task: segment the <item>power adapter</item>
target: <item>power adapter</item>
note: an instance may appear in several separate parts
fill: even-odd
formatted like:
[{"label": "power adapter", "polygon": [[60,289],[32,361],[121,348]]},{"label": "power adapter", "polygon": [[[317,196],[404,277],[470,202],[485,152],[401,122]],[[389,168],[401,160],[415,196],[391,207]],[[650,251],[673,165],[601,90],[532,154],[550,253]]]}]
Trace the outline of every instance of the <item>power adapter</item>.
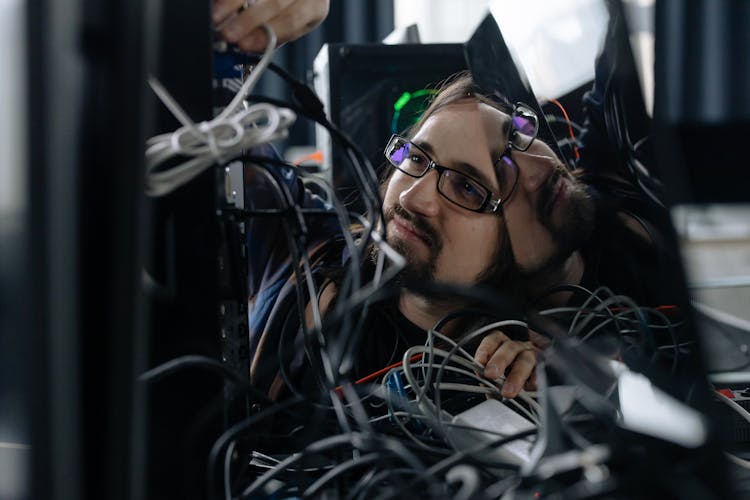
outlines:
[{"label": "power adapter", "polygon": [[488,447],[480,453],[504,463],[510,463],[521,466],[528,463],[534,442],[534,436],[528,436],[511,441],[500,446],[492,446],[492,442],[507,437],[535,429],[534,424],[498,400],[489,399],[457,415],[452,419],[452,423],[463,427],[450,427],[448,432],[450,440],[461,450],[466,451],[479,448],[484,444]]}]

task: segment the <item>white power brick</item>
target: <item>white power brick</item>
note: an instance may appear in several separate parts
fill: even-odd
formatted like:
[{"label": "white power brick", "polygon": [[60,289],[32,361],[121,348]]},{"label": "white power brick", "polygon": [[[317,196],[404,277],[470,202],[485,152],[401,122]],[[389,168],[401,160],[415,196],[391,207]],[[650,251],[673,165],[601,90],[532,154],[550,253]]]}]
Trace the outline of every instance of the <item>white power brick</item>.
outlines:
[{"label": "white power brick", "polygon": [[[462,451],[468,451],[501,439],[506,436],[510,436],[536,428],[534,424],[499,401],[493,399],[489,399],[455,416],[452,420],[453,424],[470,427],[476,430],[463,428],[449,427],[449,435],[452,442]],[[530,455],[535,436],[528,436],[510,442],[500,446],[489,446],[481,453],[488,457],[494,458],[500,462],[524,465],[530,461]]]}]

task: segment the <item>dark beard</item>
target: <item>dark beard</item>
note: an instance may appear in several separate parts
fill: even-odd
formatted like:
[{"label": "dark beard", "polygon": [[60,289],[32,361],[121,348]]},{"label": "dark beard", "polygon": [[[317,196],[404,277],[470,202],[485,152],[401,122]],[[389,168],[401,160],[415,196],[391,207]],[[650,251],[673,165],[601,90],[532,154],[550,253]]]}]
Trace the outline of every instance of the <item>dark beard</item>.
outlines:
[{"label": "dark beard", "polygon": [[[395,278],[395,284],[406,287],[434,282],[438,256],[442,248],[442,239],[439,234],[426,220],[407,211],[399,205],[395,205],[383,213],[386,226],[396,215],[409,222],[427,239],[429,254],[426,260],[422,261],[417,260],[410,247],[403,241],[387,234],[387,242],[406,259],[406,265]],[[377,246],[373,245],[368,253],[372,262],[376,262],[380,251]]]},{"label": "dark beard", "polygon": [[585,185],[573,177],[567,192],[567,199],[563,205],[554,210],[563,211],[557,224],[552,220],[553,213],[545,210],[554,195],[554,188],[560,176],[565,174],[560,172],[550,178],[539,197],[538,218],[542,224],[550,233],[556,245],[555,252],[546,262],[534,269],[520,271],[528,280],[543,275],[558,272],[574,252],[582,248],[589,240],[593,231],[595,212],[594,203]]},{"label": "dark beard", "polygon": [[[561,172],[553,175],[539,196],[538,219],[552,235],[556,245],[555,253],[545,262],[534,269],[521,269],[515,261],[507,230],[501,230],[496,252],[491,265],[477,278],[477,283],[492,286],[517,301],[534,292],[539,283],[544,283],[551,277],[558,276],[564,264],[576,250],[581,249],[588,241],[593,231],[595,211],[594,203],[585,185],[575,178],[570,185],[567,200],[558,210],[566,210],[559,223],[553,223],[551,215],[544,210],[554,193],[554,187],[560,175],[568,175]],[[426,221],[405,211],[399,204],[384,213],[386,226],[396,213],[411,223],[430,240],[430,253],[426,261],[417,261],[406,244],[398,239],[388,238],[388,242],[406,259],[406,267],[396,276],[396,284],[400,286],[423,285],[434,282],[437,258],[442,247],[442,239]],[[372,245],[368,253],[372,262],[376,263],[380,251],[376,245]],[[499,223],[504,225],[501,217]]]},{"label": "dark beard", "polygon": [[568,198],[561,209],[565,210],[560,223],[554,224],[551,217],[544,209],[554,194],[554,187],[560,175],[567,175],[560,172],[552,176],[539,197],[538,219],[551,234],[556,246],[555,252],[543,263],[533,269],[522,269],[515,260],[507,230],[500,232],[503,236],[499,243],[497,255],[492,264],[479,278],[479,282],[496,288],[511,298],[520,301],[537,294],[539,288],[550,287],[550,282],[559,278],[564,265],[574,252],[581,249],[589,240],[593,231],[595,214],[595,206],[586,186],[575,178],[568,193]]}]

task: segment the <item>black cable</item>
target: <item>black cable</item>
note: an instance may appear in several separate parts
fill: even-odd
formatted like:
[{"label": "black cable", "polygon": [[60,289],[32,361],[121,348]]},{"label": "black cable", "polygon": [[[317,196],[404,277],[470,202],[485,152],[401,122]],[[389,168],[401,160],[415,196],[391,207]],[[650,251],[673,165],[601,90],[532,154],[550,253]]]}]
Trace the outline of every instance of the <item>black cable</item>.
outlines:
[{"label": "black cable", "polygon": [[241,499],[248,498],[254,498],[250,496],[256,491],[278,475],[286,468],[294,464],[307,454],[318,453],[337,446],[351,443],[355,434],[347,434],[343,435],[337,435],[322,439],[305,447],[302,451],[294,454],[279,463],[275,468],[258,478],[243,491],[239,498]]},{"label": "black cable", "polygon": [[268,417],[297,404],[305,400],[298,398],[294,398],[276,404],[234,425],[224,432],[214,443],[209,454],[208,463],[207,488],[208,498],[216,500],[215,491],[215,479],[216,464],[223,449],[229,443],[234,440],[237,436],[256,423]]},{"label": "black cable", "polygon": [[[388,468],[390,469],[383,470],[373,475],[355,489],[353,491],[354,495],[350,494],[347,498],[367,498],[373,498],[372,494],[368,494],[370,489],[374,489],[375,486],[386,479],[390,476],[400,477],[417,475],[417,472],[412,469],[406,468]],[[409,497],[410,490],[398,492],[404,497]],[[415,494],[410,497],[418,497],[418,494]]]},{"label": "black cable", "polygon": [[[369,214],[379,214],[380,221],[383,222],[382,206],[380,202],[377,178],[368,160],[351,141],[348,137],[326,119],[322,109],[322,104],[315,94],[305,85],[274,65],[270,68],[275,71],[293,87],[295,97],[302,106],[296,106],[273,99],[262,97],[256,97],[255,99],[291,109],[314,120],[324,126],[338,142],[344,145],[351,164],[355,171],[355,180],[362,181],[363,193]],[[342,331],[348,331],[349,322],[352,315],[341,315],[340,319]],[[345,286],[342,292],[346,293],[346,287],[351,285],[349,278],[357,275],[353,273],[346,276]],[[360,331],[364,323],[360,320],[354,330]],[[370,228],[374,227],[376,221],[371,221]],[[366,168],[362,168],[360,164],[364,164]]]},{"label": "black cable", "polygon": [[[377,189],[375,189],[376,195],[376,206],[378,206],[378,212],[382,220],[382,216],[381,207],[379,201],[379,193],[377,193]],[[343,316],[342,330],[348,331],[348,318],[351,316]],[[280,105],[286,105],[289,103],[272,102],[273,104]],[[354,150],[353,146],[350,142],[348,151]],[[353,257],[352,262],[353,267],[356,263],[357,259]],[[330,124],[326,127],[330,130],[334,130]],[[370,225],[371,228],[374,227],[374,221],[372,221]],[[319,336],[319,341],[323,343],[323,338]],[[359,279],[355,279],[355,283],[359,283]],[[370,213],[376,213],[374,210],[370,210]],[[342,228],[343,232],[347,230],[347,228]],[[265,100],[270,102],[274,100],[269,100],[262,98]],[[335,385],[335,381],[331,381],[332,384]],[[352,161],[356,163],[356,160],[352,159]],[[359,325],[363,324],[360,320]],[[361,171],[357,174],[361,175]],[[346,276],[352,276],[351,274]],[[346,290],[341,290],[344,292]]]},{"label": "black cable", "polygon": [[[375,192],[377,195],[377,177],[367,158],[338,127],[331,123],[325,114],[324,105],[310,87],[277,65],[271,62],[268,67],[288,84],[293,92],[293,96],[299,104],[299,109],[295,110],[298,114],[302,114],[323,126],[339,141],[346,147],[355,152],[364,166],[366,166],[369,179],[376,187]],[[248,61],[256,62],[260,60],[259,56],[248,54],[240,54]],[[363,172],[357,172],[361,175]],[[377,200],[379,196],[374,197]]]},{"label": "black cable", "polygon": [[236,445],[236,441],[231,441],[227,448],[225,453],[224,468],[224,474],[223,478],[224,484],[225,500],[232,500],[231,481],[230,482],[231,469],[231,465],[232,455],[235,449]]},{"label": "black cable", "polygon": [[325,128],[330,133],[332,138],[343,147],[350,161],[350,165],[354,168],[354,180],[360,182],[367,212],[371,214],[378,214],[380,220],[383,220],[379,191],[378,179],[369,161],[361,152],[357,146],[353,144],[349,138],[334,125],[327,121],[320,120],[310,116],[304,108],[289,102],[265,96],[252,95],[248,98],[257,102],[263,102],[289,109],[298,114],[312,119]]},{"label": "black cable", "polygon": [[583,128],[582,126],[571,120],[567,120],[556,115],[552,114],[545,114],[544,117],[548,123],[554,123],[558,124],[569,125],[573,128],[578,132],[582,132]]},{"label": "black cable", "polygon": [[[322,355],[324,364],[329,367],[326,371],[329,386],[336,386],[335,374],[330,371],[331,361],[327,361],[325,347],[326,341],[322,332],[316,329],[318,346],[310,344],[310,339],[303,313],[308,302],[302,293],[305,283],[315,283],[314,277],[311,271],[308,252],[301,249],[306,246],[304,241],[298,241],[297,234],[290,231],[290,225],[285,224],[290,253],[293,261],[301,264],[303,268],[304,280],[300,273],[298,265],[294,266],[300,323],[304,336],[308,358],[314,366],[317,362],[316,352]],[[274,181],[274,187],[282,193],[279,203],[286,206],[279,211],[282,215],[294,211],[298,218],[306,213],[323,213],[337,216],[342,227],[342,232],[347,232],[349,227],[345,227],[345,213],[342,207],[337,203],[334,195],[331,200],[334,211],[318,211],[306,212],[295,204],[294,200],[285,183],[276,177],[275,171],[263,168]],[[285,167],[289,166],[287,162],[269,158],[247,155],[239,158],[240,159],[263,165],[267,163]],[[354,253],[350,266],[352,275],[358,272],[356,248],[345,236],[350,253]],[[293,392],[296,392],[282,366],[282,376]],[[305,223],[303,221],[297,224],[299,234],[306,234],[306,227],[298,227]],[[359,279],[354,280],[354,286],[359,287]],[[283,342],[279,342],[279,349],[283,348]],[[278,359],[283,359],[280,351]]]},{"label": "black cable", "polygon": [[192,368],[199,368],[208,370],[220,375],[224,378],[242,386],[247,385],[247,381],[236,372],[224,364],[212,358],[200,355],[186,355],[168,361],[141,374],[137,379],[141,382],[153,383],[182,370]]},{"label": "black cable", "polygon": [[[444,460],[432,466],[423,474],[414,479],[409,485],[412,486],[426,480],[447,468],[455,465],[462,460],[479,451],[474,450],[469,451],[461,451],[456,453]],[[514,441],[536,434],[538,429],[529,429],[503,438],[490,440],[486,445],[487,449],[500,447]],[[492,462],[488,464],[494,467],[517,471],[519,466],[511,464],[505,464],[498,462]]]},{"label": "black cable", "polygon": [[257,400],[263,403],[272,403],[271,399],[264,393],[252,385],[243,377],[225,364],[209,357],[198,355],[186,355],[168,361],[141,374],[138,378],[139,382],[146,383],[154,383],[159,381],[180,371],[193,368],[205,369],[221,376],[235,385],[237,389],[250,394]]},{"label": "black cable", "polygon": [[[312,297],[317,295],[314,291],[314,277],[311,270],[307,248],[307,231],[302,210],[295,202],[285,183],[276,177],[276,172],[269,169],[268,171],[284,195],[287,210],[293,211],[297,217],[284,226],[292,260],[295,264],[293,269],[296,280],[295,290],[297,294],[299,315],[307,357],[315,369],[319,359],[314,353],[319,353],[326,377],[329,386],[335,385],[335,378],[331,368],[332,364],[325,349],[326,341],[322,331],[317,328],[310,331],[304,319],[304,312]],[[262,157],[246,157],[254,161],[264,161]],[[311,332],[315,334],[317,345],[312,344]],[[298,222],[296,233],[291,231],[294,226],[291,222]],[[334,203],[334,208],[340,210],[335,213],[341,218],[340,207]],[[272,163],[284,165],[284,162],[272,160]],[[356,270],[354,264],[351,269]],[[346,227],[341,231],[347,231]],[[317,368],[315,372],[321,372]]]},{"label": "black cable", "polygon": [[[286,235],[289,253],[293,263],[292,268],[298,286],[295,286],[300,322],[303,328],[306,352],[313,366],[317,365],[317,360],[314,356],[315,348],[312,344],[303,317],[306,303],[302,284],[306,283],[298,264],[302,259],[302,254],[307,252],[299,249],[307,247],[307,228],[300,207],[296,203],[292,194],[283,179],[279,179],[278,174],[274,169],[266,168],[262,165],[257,165],[261,172],[265,173],[269,179],[273,181],[274,191],[282,211],[281,215],[286,215],[282,219],[282,227]],[[322,333],[318,332],[318,342],[322,341]]]},{"label": "black cable", "polygon": [[337,465],[332,469],[318,479],[305,490],[302,494],[302,498],[312,498],[327,484],[334,479],[354,469],[368,465],[378,460],[383,458],[381,454],[376,452],[359,456],[343,462]]}]

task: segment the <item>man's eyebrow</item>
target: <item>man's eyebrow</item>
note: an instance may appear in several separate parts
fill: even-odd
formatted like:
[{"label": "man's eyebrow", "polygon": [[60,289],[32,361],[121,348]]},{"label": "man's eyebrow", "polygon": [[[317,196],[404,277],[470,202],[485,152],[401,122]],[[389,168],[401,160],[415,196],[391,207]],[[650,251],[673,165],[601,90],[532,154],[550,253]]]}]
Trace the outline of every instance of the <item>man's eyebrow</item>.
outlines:
[{"label": "man's eyebrow", "polygon": [[[457,162],[452,168],[460,171],[480,181],[483,185],[492,190],[495,191],[494,185],[484,174],[480,169],[466,162]],[[429,143],[422,141],[414,141],[412,142],[422,149],[430,155],[434,156],[434,150]]]}]

